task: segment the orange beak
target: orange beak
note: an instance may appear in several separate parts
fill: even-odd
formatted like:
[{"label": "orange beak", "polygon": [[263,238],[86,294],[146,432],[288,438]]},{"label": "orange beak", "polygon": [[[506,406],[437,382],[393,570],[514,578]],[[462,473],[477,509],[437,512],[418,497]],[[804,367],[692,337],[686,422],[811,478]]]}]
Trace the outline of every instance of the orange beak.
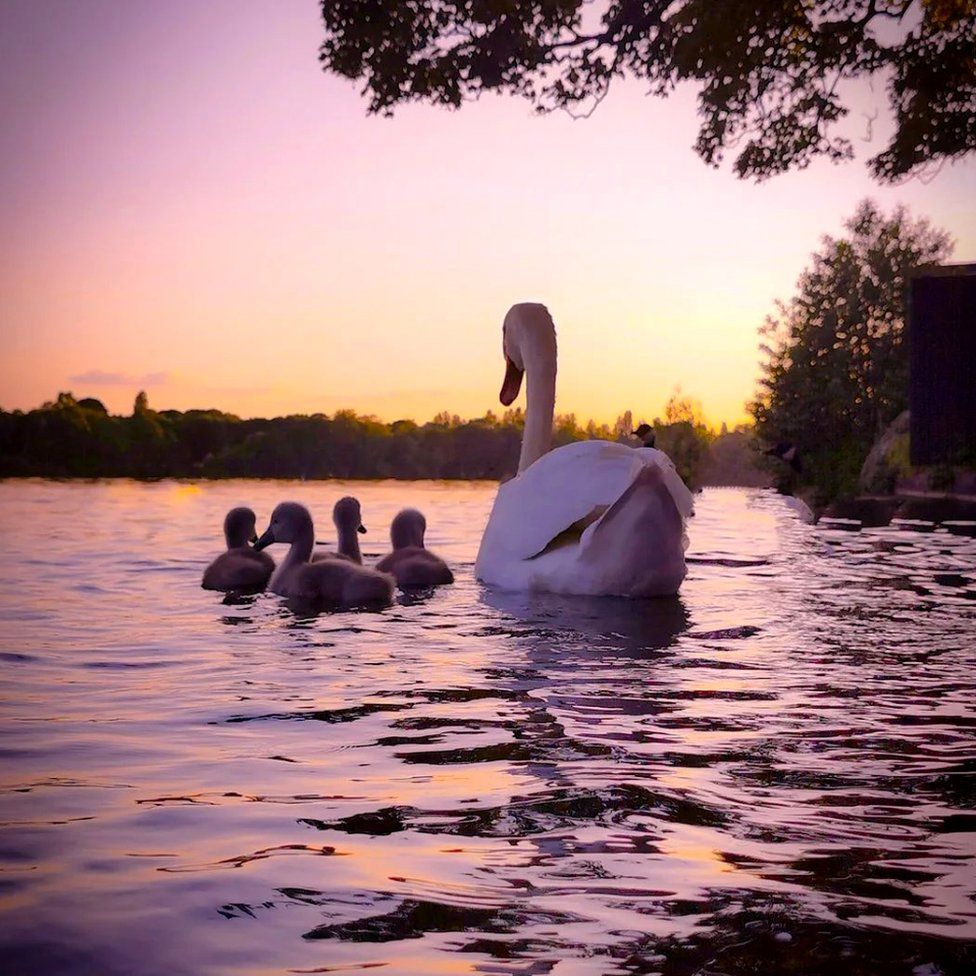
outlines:
[{"label": "orange beak", "polygon": [[504,406],[508,406],[515,400],[519,393],[522,381],[524,371],[515,365],[511,360],[506,357],[506,371],[500,393],[500,401]]}]

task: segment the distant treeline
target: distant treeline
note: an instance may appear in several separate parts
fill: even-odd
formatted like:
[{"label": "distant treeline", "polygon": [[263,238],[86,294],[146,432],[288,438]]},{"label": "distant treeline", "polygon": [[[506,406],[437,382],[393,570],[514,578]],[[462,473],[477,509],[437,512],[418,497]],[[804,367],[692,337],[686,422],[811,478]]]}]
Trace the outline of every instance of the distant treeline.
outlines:
[{"label": "distant treeline", "polygon": [[[217,410],[152,410],[144,393],[138,394],[130,416],[110,415],[100,400],[63,394],[32,411],[0,411],[0,476],[177,478],[432,479],[503,479],[516,471],[523,424],[521,409],[465,421],[445,413],[422,425],[406,419],[388,423],[349,411],[246,420]],[[755,467],[751,433],[745,429],[715,434],[696,416],[693,403],[672,398],[664,420],[654,420],[659,446],[671,455],[689,484],[764,484],[766,476]],[[634,421],[628,411],[612,426],[590,422],[581,427],[573,414],[555,417],[554,446],[591,438],[636,442],[630,435]]]}]

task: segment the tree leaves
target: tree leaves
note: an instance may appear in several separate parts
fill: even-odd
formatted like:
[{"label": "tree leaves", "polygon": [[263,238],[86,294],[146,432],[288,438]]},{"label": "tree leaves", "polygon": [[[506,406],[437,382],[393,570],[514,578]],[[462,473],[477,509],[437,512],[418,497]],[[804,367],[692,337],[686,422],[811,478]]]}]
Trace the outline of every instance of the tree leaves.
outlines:
[{"label": "tree leaves", "polygon": [[890,144],[867,163],[878,180],[890,181],[976,149],[976,3],[970,0],[606,0],[600,4],[574,0],[459,0],[321,0],[325,36],[319,55],[324,69],[363,83],[370,111],[388,115],[401,103],[415,100],[454,107],[489,90],[524,96],[543,112],[562,108],[582,115],[598,106],[615,78],[631,75],[643,81],[653,95],[665,96],[684,80],[698,83],[701,126],[694,148],[706,163],[717,166],[734,149],[737,175],[761,180],[824,156],[836,161],[852,157],[851,143],[834,128],[849,113],[841,98],[841,82],[883,72],[896,129]]},{"label": "tree leaves", "polygon": [[914,220],[902,206],[886,217],[871,200],[864,200],[845,226],[849,236],[840,240],[826,236],[810,267],[801,274],[794,299],[778,305],[761,330],[765,358],[758,395],[750,407],[760,437],[770,442],[790,442],[799,448],[812,481],[827,498],[853,490],[860,467],[874,441],[907,405],[908,357],[904,331],[904,305],[908,276],[918,266],[944,262],[953,251],[950,237],[924,220]]}]

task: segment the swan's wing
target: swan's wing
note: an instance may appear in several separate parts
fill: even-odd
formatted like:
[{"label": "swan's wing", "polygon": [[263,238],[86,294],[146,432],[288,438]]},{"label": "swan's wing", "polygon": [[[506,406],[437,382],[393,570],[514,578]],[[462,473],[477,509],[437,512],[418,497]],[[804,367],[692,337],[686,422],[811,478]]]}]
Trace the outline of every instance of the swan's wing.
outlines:
[{"label": "swan's wing", "polygon": [[574,443],[555,450],[541,457],[516,478],[500,487],[482,545],[482,553],[491,550],[493,557],[524,560],[539,554],[562,534],[577,527],[580,531],[597,519],[625,493],[646,466],[658,467],[681,515],[687,518],[693,511],[692,497],[666,454],[653,448],[636,449],[610,442],[593,440]]},{"label": "swan's wing", "polygon": [[665,452],[654,448],[642,448],[637,451],[648,464],[653,463],[659,468],[662,474],[664,483],[672,496],[679,512],[684,519],[694,516],[694,496],[678,473],[673,462]]}]

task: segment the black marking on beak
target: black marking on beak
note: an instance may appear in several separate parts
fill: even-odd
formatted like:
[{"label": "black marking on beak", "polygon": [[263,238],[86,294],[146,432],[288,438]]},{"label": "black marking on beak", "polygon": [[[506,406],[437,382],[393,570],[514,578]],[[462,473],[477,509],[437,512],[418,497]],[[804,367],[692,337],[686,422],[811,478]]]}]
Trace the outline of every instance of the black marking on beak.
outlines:
[{"label": "black marking on beak", "polygon": [[270,526],[265,532],[254,544],[253,548],[258,551],[262,550],[275,542],[274,534]]},{"label": "black marking on beak", "polygon": [[367,530],[365,526],[361,524],[360,524],[357,529],[358,533],[362,534],[366,534]]},{"label": "black marking on beak", "polygon": [[514,362],[506,357],[506,371],[499,397],[502,405],[508,406],[515,400],[519,393],[524,373]]}]

